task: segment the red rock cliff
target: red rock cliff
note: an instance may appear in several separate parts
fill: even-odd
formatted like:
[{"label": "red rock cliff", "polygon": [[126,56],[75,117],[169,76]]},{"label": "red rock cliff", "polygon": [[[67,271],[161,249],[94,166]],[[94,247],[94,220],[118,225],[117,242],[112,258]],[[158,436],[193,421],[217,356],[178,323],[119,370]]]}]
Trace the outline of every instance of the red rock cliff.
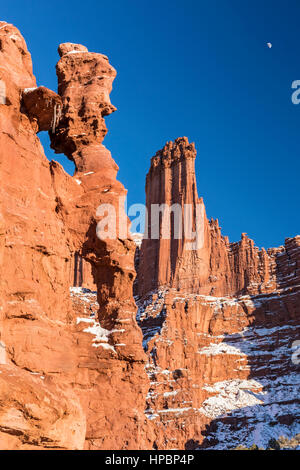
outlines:
[{"label": "red rock cliff", "polygon": [[[58,65],[59,95],[43,87],[37,88],[32,71],[31,58],[21,34],[13,25],[0,22],[0,78],[6,87],[5,101],[0,103],[0,262],[1,266],[0,293],[0,447],[7,449],[50,448],[79,449],[85,448],[106,449],[146,448],[152,446],[151,433],[144,412],[148,381],[144,368],[145,356],[142,347],[142,335],[135,319],[136,309],[132,294],[134,275],[134,245],[128,238],[102,241],[96,236],[97,208],[102,202],[118,206],[119,196],[125,194],[125,188],[116,180],[117,166],[102,143],[106,130],[103,117],[114,109],[108,100],[115,72],[105,56],[88,52],[83,46],[66,44],[60,46],[61,59]],[[36,132],[49,129],[53,148],[74,160],[77,168],[74,177],[68,176],[59,163],[47,161]],[[97,296],[82,287],[73,285],[97,286]]]},{"label": "red rock cliff", "polygon": [[[44,87],[37,87],[32,71],[31,58],[23,38],[14,26],[0,21],[0,267],[0,447],[4,449],[141,449],[226,448],[255,441],[265,446],[270,437],[291,436],[299,432],[299,364],[293,360],[293,342],[299,339],[300,292],[299,287],[300,238],[287,239],[284,247],[259,251],[245,234],[239,243],[232,244],[222,235],[217,221],[207,221],[202,199],[198,199],[194,169],[195,149],[185,137],[168,144],[153,159],[147,179],[147,204],[191,204],[191,229],[199,230],[196,206],[200,207],[202,230],[194,246],[190,233],[181,238],[162,239],[160,223],[156,228],[157,239],[143,240],[140,256],[136,256],[139,274],[136,285],[138,312],[132,295],[134,276],[134,243],[126,236],[99,240],[96,230],[100,204],[109,204],[116,209],[118,227],[127,227],[127,217],[119,203],[126,191],[116,178],[118,167],[102,143],[107,130],[103,117],[115,110],[109,98],[115,72],[104,55],[91,53],[82,45],[66,43],[59,46],[60,59],[57,66],[58,94]],[[47,160],[36,133],[49,130],[52,148],[75,162],[75,176],[69,176],[57,162]]]},{"label": "red rock cliff", "polygon": [[[245,233],[239,243],[229,243],[228,238],[223,236],[217,220],[207,220],[202,198],[198,198],[194,164],[196,156],[195,144],[190,144],[187,138],[183,137],[167,143],[151,160],[151,165],[146,181],[146,204],[148,211],[148,236],[143,241],[140,254],[139,283],[139,295],[142,296],[161,286],[168,286],[179,290],[210,295],[232,295],[246,293],[254,294],[273,291],[282,282],[285,273],[281,271],[277,256],[284,248],[273,250],[258,249]],[[167,215],[171,229],[169,237],[164,237],[161,217],[158,228],[153,220],[153,209],[156,205],[172,207],[179,205],[182,209],[181,225],[183,235],[181,239],[176,239],[175,217]],[[191,237],[191,231],[185,232],[184,212],[188,215],[185,205],[192,206],[191,215],[191,230],[196,233]],[[299,279],[299,270],[295,264],[294,278],[293,282],[297,283]],[[288,252],[290,243],[298,245],[296,238],[293,242],[287,242],[286,249]],[[196,207],[198,207],[199,223],[196,218]],[[190,246],[193,239],[195,247]],[[156,232],[160,235],[155,239]]]},{"label": "red rock cliff", "polygon": [[[197,227],[202,234],[201,244],[191,248],[189,240],[185,236],[179,241],[174,238],[174,227],[170,239],[163,239],[162,217],[158,224],[159,239],[144,239],[136,257],[138,268],[137,289],[138,319],[144,335],[143,346],[148,355],[147,371],[150,379],[150,386],[147,398],[147,414],[154,426],[156,446],[161,449],[234,448],[240,445],[250,446],[254,443],[266,449],[270,439],[284,435],[290,438],[300,432],[300,412],[298,398],[300,387],[298,362],[292,359],[300,333],[300,285],[299,280],[300,236],[286,240],[284,247],[260,251],[244,233],[239,243],[229,243],[228,238],[222,236],[218,221],[208,221],[203,210],[202,226]],[[149,216],[148,235],[151,229],[151,204],[193,204],[193,228],[196,228],[196,204],[204,205],[197,195],[194,165],[196,153],[193,145],[184,137],[170,142],[152,158],[146,184],[146,199]]]}]

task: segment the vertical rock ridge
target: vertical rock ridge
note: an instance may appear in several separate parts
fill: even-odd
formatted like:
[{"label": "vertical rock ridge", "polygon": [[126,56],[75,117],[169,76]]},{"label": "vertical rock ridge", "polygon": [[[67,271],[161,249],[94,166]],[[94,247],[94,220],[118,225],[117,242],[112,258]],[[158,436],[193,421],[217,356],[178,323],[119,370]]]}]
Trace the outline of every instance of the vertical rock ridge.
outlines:
[{"label": "vertical rock ridge", "polygon": [[[60,46],[61,59],[58,67],[59,95],[44,87],[37,88],[32,71],[31,59],[24,40],[16,27],[0,22],[0,77],[6,84],[5,103],[0,103],[0,258],[2,275],[0,281],[0,446],[6,449],[29,449],[50,448],[73,449],[135,449],[152,447],[151,430],[144,415],[145,399],[149,384],[144,368],[145,356],[142,347],[142,334],[135,321],[136,309],[132,293],[134,275],[134,243],[128,238],[103,241],[96,236],[97,208],[103,202],[119,209],[119,198],[127,192],[116,179],[117,167],[108,151],[102,144],[106,129],[103,116],[114,110],[108,98],[115,72],[104,56],[87,52],[83,46],[65,44]],[[41,130],[49,130],[53,146],[76,163],[76,172],[73,178],[56,162],[47,160],[36,133]],[[97,295],[86,288],[97,286]],[[80,287],[74,287],[74,279],[78,279]],[[8,383],[14,391],[8,395]]]},{"label": "vertical rock ridge", "polygon": [[[116,178],[118,167],[102,143],[107,131],[104,117],[117,109],[111,105],[109,96],[116,73],[104,55],[89,52],[81,45],[67,43],[59,46],[60,60],[57,65],[58,91],[62,101],[61,118],[53,134],[50,130],[51,146],[58,153],[63,152],[75,163],[76,169],[74,178],[81,189],[80,195],[68,202],[65,197],[61,198],[62,204],[59,208],[65,226],[75,234],[72,239],[78,263],[88,262],[91,267],[92,280],[84,276],[85,272],[81,266],[79,284],[83,287],[93,283],[97,286],[97,302],[99,309],[96,316],[96,320],[86,316],[86,308],[78,315],[82,322],[89,321],[94,325],[88,330],[100,336],[93,345],[97,348],[82,361],[81,367],[98,371],[100,386],[90,390],[86,395],[79,390],[80,395],[87,411],[87,448],[138,448],[142,444],[135,439],[138,432],[146,440],[147,427],[145,423],[144,408],[148,381],[144,368],[146,358],[142,349],[142,336],[135,319],[136,309],[133,297],[133,282],[135,277],[134,260],[135,243],[127,237],[114,237],[101,240],[97,237],[96,228],[98,222],[97,209],[101,204],[110,205],[115,211],[117,218],[117,228],[128,231],[129,222],[122,204],[127,191]],[[119,394],[126,390],[126,398],[122,399]],[[84,289],[77,291],[80,300]],[[81,373],[79,383],[86,378]],[[98,394],[99,404],[94,403]],[[57,187],[62,187],[58,179]],[[74,292],[73,300],[77,297]]]},{"label": "vertical rock ridge", "polygon": [[[260,251],[244,232],[239,242],[231,243],[222,235],[218,220],[207,220],[204,209],[202,246],[196,246],[194,250],[186,249],[186,240],[162,240],[162,219],[159,220],[159,239],[144,238],[138,254],[136,290],[139,309],[137,317],[144,336],[143,346],[148,356],[147,370],[150,380],[146,413],[153,426],[157,449],[229,449],[243,445],[250,448],[254,443],[266,449],[271,437],[276,439],[281,435],[291,438],[300,432],[300,416],[298,398],[300,387],[298,364],[291,359],[300,334],[300,291],[299,274],[300,236],[286,240],[283,247]],[[169,143],[152,158],[146,182],[146,198],[147,208],[151,215],[151,204],[192,203],[195,212],[196,203],[204,204],[197,196],[194,162],[196,152],[185,137]]]},{"label": "vertical rock ridge", "polygon": [[[2,82],[0,108],[0,266],[3,274],[0,278],[0,447],[6,449],[162,449],[225,448],[252,444],[254,439],[266,446],[269,438],[283,434],[290,438],[300,431],[298,364],[294,361],[294,342],[299,339],[300,295],[300,236],[286,239],[283,247],[259,250],[245,233],[237,244],[222,235],[218,220],[207,220],[202,198],[198,197],[194,166],[196,150],[186,137],[170,142],[153,157],[146,185],[147,204],[191,204],[192,229],[197,229],[196,206],[201,206],[203,243],[192,245],[190,235],[176,240],[174,227],[171,238],[162,240],[160,223],[153,229],[159,232],[157,239],[144,239],[136,259],[139,275],[136,283],[139,327],[136,322],[136,307],[132,293],[135,274],[133,241],[127,237],[99,240],[96,231],[99,204],[110,204],[116,211],[118,225],[128,223],[124,210],[120,210],[126,190],[116,178],[118,167],[102,142],[107,131],[104,117],[114,111],[109,95],[116,72],[103,55],[89,52],[85,46],[68,43],[59,46],[60,61],[57,66],[58,94],[44,87],[37,87],[25,41],[14,26],[0,21],[0,78]],[[76,172],[71,178],[56,161],[48,162],[36,133],[42,130],[49,130],[53,149],[75,162]]]},{"label": "vertical rock ridge", "polygon": [[[222,235],[218,220],[208,220],[206,216],[202,198],[198,197],[194,163],[196,156],[195,144],[189,144],[188,139],[184,137],[168,143],[151,159],[151,165],[146,180],[146,203],[148,214],[148,228],[146,236],[142,244],[139,267],[139,295],[142,296],[162,286],[167,286],[180,290],[208,295],[239,295],[248,293],[253,295],[266,292],[272,292],[281,282],[281,264],[276,249],[260,250],[255,246],[253,241],[243,232],[240,242],[230,243],[227,237]],[[170,207],[175,204],[179,204],[184,210],[184,204],[190,204],[193,208],[193,219],[192,226],[195,230],[195,213],[197,204],[203,207],[202,231],[203,237],[203,243],[194,249],[190,249],[184,232],[181,240],[176,240],[172,232],[169,240],[163,239],[162,232],[162,219],[160,219],[157,239],[151,238],[152,210],[153,205],[165,205]],[[285,253],[293,252],[292,245],[298,246],[298,237],[286,241]],[[289,283],[294,276],[290,273]],[[172,228],[172,219],[169,220]]]}]

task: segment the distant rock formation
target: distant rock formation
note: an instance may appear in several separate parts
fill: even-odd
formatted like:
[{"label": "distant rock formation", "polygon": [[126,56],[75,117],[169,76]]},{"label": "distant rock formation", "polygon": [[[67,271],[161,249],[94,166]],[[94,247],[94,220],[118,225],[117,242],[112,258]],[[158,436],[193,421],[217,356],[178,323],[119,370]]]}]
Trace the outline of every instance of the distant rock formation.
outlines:
[{"label": "distant rock formation", "polygon": [[[96,237],[97,208],[102,202],[118,206],[119,196],[127,193],[116,177],[118,168],[109,152],[102,144],[106,129],[103,117],[115,109],[109,102],[109,93],[116,73],[105,56],[88,52],[84,46],[64,44],[59,47],[61,58],[57,67],[59,84],[58,94],[44,87],[37,88],[32,71],[31,58],[23,38],[15,26],[0,22],[0,78],[6,85],[6,100],[0,106],[0,262],[0,336],[1,346],[0,383],[0,448],[7,449],[60,448],[65,449],[136,449],[152,447],[151,431],[144,413],[145,401],[149,383],[144,367],[146,357],[142,347],[142,334],[135,320],[136,310],[132,292],[134,277],[134,242],[129,239],[101,241]],[[36,132],[49,129],[53,149],[63,152],[76,163],[75,177],[69,176],[57,162],[47,160]],[[87,287],[97,290],[97,294],[89,294]]]},{"label": "distant rock formation", "polygon": [[[286,240],[286,246],[277,249],[259,250],[247,235],[243,233],[240,243],[229,243],[228,237],[222,236],[218,220],[207,220],[203,199],[198,197],[194,165],[196,154],[194,144],[190,144],[187,138],[183,137],[167,143],[151,160],[151,165],[146,181],[146,204],[148,211],[148,224],[147,235],[143,241],[140,254],[139,275],[139,293],[141,297],[154,289],[167,286],[182,291],[208,295],[228,295],[255,294],[271,292],[281,285],[288,273],[288,285],[300,283],[299,253],[300,237]],[[192,206],[191,217],[191,228],[196,232],[196,205],[200,215],[203,214],[198,229],[199,242],[191,249],[191,238],[186,236],[184,229],[182,239],[177,239],[174,235],[174,214],[170,215],[171,239],[164,239],[162,233],[162,218],[157,228],[153,222],[152,211],[153,205],[165,205],[172,207],[178,205],[183,208],[187,205]],[[292,256],[294,270],[282,264],[282,257]],[[159,237],[154,240],[150,230],[159,232]],[[182,226],[184,226],[184,211],[182,211]]]},{"label": "distant rock formation", "polygon": [[[217,220],[208,221],[203,210],[202,228],[202,243],[192,249],[186,237],[176,240],[173,235],[176,229],[172,228],[172,239],[163,239],[162,218],[154,224],[151,215],[151,204],[167,205],[193,203],[193,227],[196,227],[196,204],[204,205],[197,194],[194,164],[196,154],[194,146],[184,137],[169,143],[152,158],[146,184],[146,198],[149,217],[148,229],[136,256],[138,275],[136,282],[138,318],[144,337],[143,345],[148,357],[147,371],[151,382],[147,397],[147,415],[153,424],[156,437],[155,444],[160,449],[191,449],[204,448],[223,449],[234,448],[241,444],[249,447],[254,443],[265,449],[271,437],[287,436],[291,438],[300,431],[300,414],[299,399],[300,385],[299,364],[292,360],[300,337],[300,236],[286,240],[284,247],[260,251],[244,233],[239,243],[229,243],[228,238],[223,236]],[[153,227],[160,234],[158,239],[146,238]],[[171,225],[173,220],[167,212]]]}]

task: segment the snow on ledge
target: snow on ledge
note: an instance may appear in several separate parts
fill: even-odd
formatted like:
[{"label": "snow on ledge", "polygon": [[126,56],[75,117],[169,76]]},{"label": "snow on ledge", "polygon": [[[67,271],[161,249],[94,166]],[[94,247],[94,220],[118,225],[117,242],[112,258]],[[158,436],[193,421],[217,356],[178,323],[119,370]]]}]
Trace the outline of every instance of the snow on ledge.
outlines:
[{"label": "snow on ledge", "polygon": [[[252,379],[248,380],[233,379],[233,380],[224,381],[216,383],[212,386],[204,386],[203,389],[216,395],[209,398],[203,402],[202,407],[198,410],[206,416],[213,419],[222,416],[231,411],[237,409],[265,403],[253,393],[250,393],[254,390],[258,391],[262,389],[262,385],[258,382]],[[262,396],[265,392],[260,392]]]},{"label": "snow on ledge", "polygon": [[85,54],[89,52],[90,51],[84,51],[72,50],[68,52],[63,55],[76,54]]},{"label": "snow on ledge", "polygon": [[88,323],[91,325],[89,326],[83,330],[83,332],[92,334],[94,337],[92,343],[93,347],[102,347],[105,349],[109,349],[116,353],[115,349],[112,345],[108,344],[108,337],[111,332],[112,334],[112,331],[107,330],[101,327],[100,323],[94,319],[90,318],[82,318],[78,317],[76,321],[77,324],[84,322],[84,323]]},{"label": "snow on ledge", "polygon": [[39,87],[34,87],[30,88],[25,88],[23,91],[23,93],[27,94],[28,93],[37,89]]}]

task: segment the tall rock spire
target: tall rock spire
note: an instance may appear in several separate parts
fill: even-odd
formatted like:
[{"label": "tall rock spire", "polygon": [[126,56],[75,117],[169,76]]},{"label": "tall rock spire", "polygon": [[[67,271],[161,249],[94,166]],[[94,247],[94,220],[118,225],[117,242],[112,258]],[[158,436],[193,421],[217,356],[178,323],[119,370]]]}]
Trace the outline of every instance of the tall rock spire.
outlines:
[{"label": "tall rock spire", "polygon": [[[44,87],[37,88],[29,53],[24,40],[16,27],[0,21],[0,80],[2,97],[0,103],[0,260],[1,271],[0,292],[0,447],[7,449],[21,449],[58,448],[62,449],[137,448],[152,447],[151,432],[148,439],[149,427],[144,412],[149,383],[144,367],[146,357],[142,347],[142,334],[136,322],[136,307],[132,292],[134,276],[134,243],[129,238],[101,240],[96,235],[99,204],[109,204],[119,210],[119,198],[127,193],[125,189],[116,179],[117,167],[109,152],[102,144],[106,129],[103,116],[114,110],[109,100],[112,81],[116,73],[104,55],[88,53],[84,46],[65,44],[60,46],[61,58],[58,65],[59,95]],[[76,164],[76,174],[72,178],[56,161],[48,162],[36,133],[50,129],[52,145],[58,153],[63,152]],[[127,221],[124,208],[122,214],[116,209],[117,217]],[[97,295],[87,290],[91,285],[97,284]]]},{"label": "tall rock spire", "polygon": [[[205,210],[202,198],[198,197],[195,173],[195,164],[196,152],[194,144],[189,142],[186,136],[166,144],[162,150],[158,151],[151,161],[151,166],[146,181],[146,203],[148,214],[148,230],[142,245],[139,273],[139,293],[142,295],[162,285],[171,287],[198,290],[201,282],[208,278],[210,266],[210,228],[205,214]],[[169,234],[164,231],[163,223],[167,218],[170,229]],[[157,218],[158,205],[163,213],[164,205],[166,206],[164,214]],[[155,239],[157,231],[159,238]]]},{"label": "tall rock spire", "polygon": [[110,64],[107,57],[102,54],[89,52],[87,48],[79,44],[65,43],[59,46],[58,51],[61,58],[58,63],[56,68],[58,80],[58,92],[62,99],[63,104],[60,122],[54,132],[50,132],[51,144],[56,153],[64,153],[69,159],[74,161],[77,173],[92,171],[104,170],[114,178],[118,172],[118,167],[112,158],[110,152],[101,144],[107,132],[104,117],[114,112],[116,108],[111,104],[109,95],[112,89],[112,83],[116,76],[116,71]]},{"label": "tall rock spire", "polygon": [[[245,233],[239,243],[229,243],[228,238],[222,235],[218,220],[207,220],[203,199],[198,197],[195,172],[195,164],[196,152],[194,144],[190,144],[185,136],[167,144],[151,160],[151,165],[146,180],[146,202],[148,217],[145,236],[141,248],[138,272],[138,293],[142,296],[160,287],[170,287],[182,291],[208,295],[228,295],[246,292],[253,294],[260,292],[268,292],[275,288],[276,282],[275,254],[271,251],[259,250]],[[167,221],[171,228],[169,237],[165,235],[163,222]],[[181,216],[176,215],[176,205],[181,211]],[[183,235],[178,237],[178,232]]]},{"label": "tall rock spire", "polygon": [[[176,204],[182,208],[186,202],[195,206],[198,202],[194,165],[196,154],[194,144],[189,144],[188,139],[183,137],[167,143],[162,150],[158,151],[151,161],[151,166],[146,179],[146,204],[148,211],[148,238],[144,239],[140,264],[142,276],[140,280],[140,289],[145,292],[161,284],[171,284],[176,273],[176,267],[184,248],[184,240],[182,239],[183,217],[177,218],[175,212],[164,215],[168,218],[170,231],[164,237],[162,223],[162,213],[156,223],[154,219],[157,215],[158,206],[164,204],[169,208]],[[176,230],[180,230],[181,234],[175,234]]]}]

